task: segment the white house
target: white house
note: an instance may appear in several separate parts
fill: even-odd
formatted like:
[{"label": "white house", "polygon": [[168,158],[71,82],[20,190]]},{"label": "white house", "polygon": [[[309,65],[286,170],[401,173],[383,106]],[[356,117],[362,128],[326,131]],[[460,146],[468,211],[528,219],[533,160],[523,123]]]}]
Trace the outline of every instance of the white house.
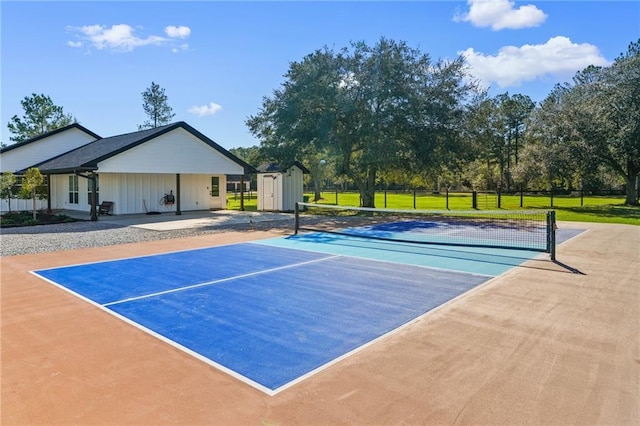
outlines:
[{"label": "white house", "polygon": [[[0,150],[0,172],[18,172],[84,145],[101,138],[101,137],[77,123],[69,125],[38,136],[25,141],[12,144]],[[29,210],[33,207],[31,200],[11,199],[11,210]],[[3,199],[0,207],[0,211],[8,211],[8,201]],[[46,208],[47,202],[39,199],[37,207],[40,209]]]},{"label": "white house", "polygon": [[266,163],[261,165],[257,168],[258,172],[257,184],[258,204],[257,209],[260,211],[294,211],[296,202],[303,201],[303,175],[311,172],[299,162],[295,162],[292,166],[284,170],[276,163]]},{"label": "white house", "polygon": [[[30,163],[25,160],[20,163],[16,160],[5,168],[5,149],[0,153],[3,170],[18,172],[33,166],[38,167],[42,174],[49,176],[49,193],[48,208],[91,212],[102,201],[113,201],[112,214],[125,214],[174,211],[177,215],[184,211],[226,208],[226,179],[228,175],[244,175],[255,172],[254,168],[233,155],[185,122],[178,122],[172,124],[151,129],[104,138],[97,137],[63,153]],[[39,137],[43,143],[55,143],[50,134]],[[94,189],[94,181],[97,204],[92,204]],[[32,142],[27,140],[21,148],[29,146]]]}]

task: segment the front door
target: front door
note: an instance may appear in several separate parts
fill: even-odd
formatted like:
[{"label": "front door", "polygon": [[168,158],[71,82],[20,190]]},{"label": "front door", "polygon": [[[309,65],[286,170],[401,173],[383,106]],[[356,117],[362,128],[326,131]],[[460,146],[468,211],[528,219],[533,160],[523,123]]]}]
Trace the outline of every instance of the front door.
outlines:
[{"label": "front door", "polygon": [[220,176],[211,176],[210,195],[210,209],[219,209],[223,208],[220,187]]}]

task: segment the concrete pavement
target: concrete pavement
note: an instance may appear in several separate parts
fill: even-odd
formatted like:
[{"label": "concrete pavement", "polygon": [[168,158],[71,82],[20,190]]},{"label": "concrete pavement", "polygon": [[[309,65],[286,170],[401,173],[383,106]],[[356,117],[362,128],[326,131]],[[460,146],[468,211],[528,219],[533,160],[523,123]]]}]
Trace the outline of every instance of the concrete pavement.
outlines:
[{"label": "concrete pavement", "polygon": [[[251,225],[256,223],[273,221],[284,222],[290,222],[293,228],[294,215],[291,213],[226,210],[204,211],[196,211],[184,212],[180,215],[170,212],[155,214],[102,215],[97,218],[101,222],[109,223],[119,226],[128,226],[157,231],[164,231],[205,227],[219,227],[243,224]],[[78,219],[85,220],[90,219],[89,213],[65,210],[59,213]]]}]

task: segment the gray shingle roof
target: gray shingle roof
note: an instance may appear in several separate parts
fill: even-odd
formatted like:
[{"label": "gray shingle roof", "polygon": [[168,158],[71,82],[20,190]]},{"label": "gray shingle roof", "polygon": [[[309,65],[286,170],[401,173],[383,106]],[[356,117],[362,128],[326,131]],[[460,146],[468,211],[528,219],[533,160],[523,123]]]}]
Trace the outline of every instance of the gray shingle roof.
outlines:
[{"label": "gray shingle roof", "polygon": [[[286,171],[279,163],[273,162],[266,163],[262,163],[256,168],[259,173],[282,172]],[[294,161],[292,165],[296,166],[302,170],[304,174],[308,174],[311,172],[307,168],[298,161]]]}]

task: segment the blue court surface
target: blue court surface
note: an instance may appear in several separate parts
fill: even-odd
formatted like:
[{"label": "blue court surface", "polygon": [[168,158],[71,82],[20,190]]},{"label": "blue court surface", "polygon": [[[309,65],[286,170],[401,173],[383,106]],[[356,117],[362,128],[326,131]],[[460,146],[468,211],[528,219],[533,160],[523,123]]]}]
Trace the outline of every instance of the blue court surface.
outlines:
[{"label": "blue court surface", "polygon": [[261,241],[35,271],[37,275],[137,325],[143,329],[261,390],[272,395],[404,325],[539,253],[512,250],[429,247],[358,239],[331,235],[310,234]]}]

